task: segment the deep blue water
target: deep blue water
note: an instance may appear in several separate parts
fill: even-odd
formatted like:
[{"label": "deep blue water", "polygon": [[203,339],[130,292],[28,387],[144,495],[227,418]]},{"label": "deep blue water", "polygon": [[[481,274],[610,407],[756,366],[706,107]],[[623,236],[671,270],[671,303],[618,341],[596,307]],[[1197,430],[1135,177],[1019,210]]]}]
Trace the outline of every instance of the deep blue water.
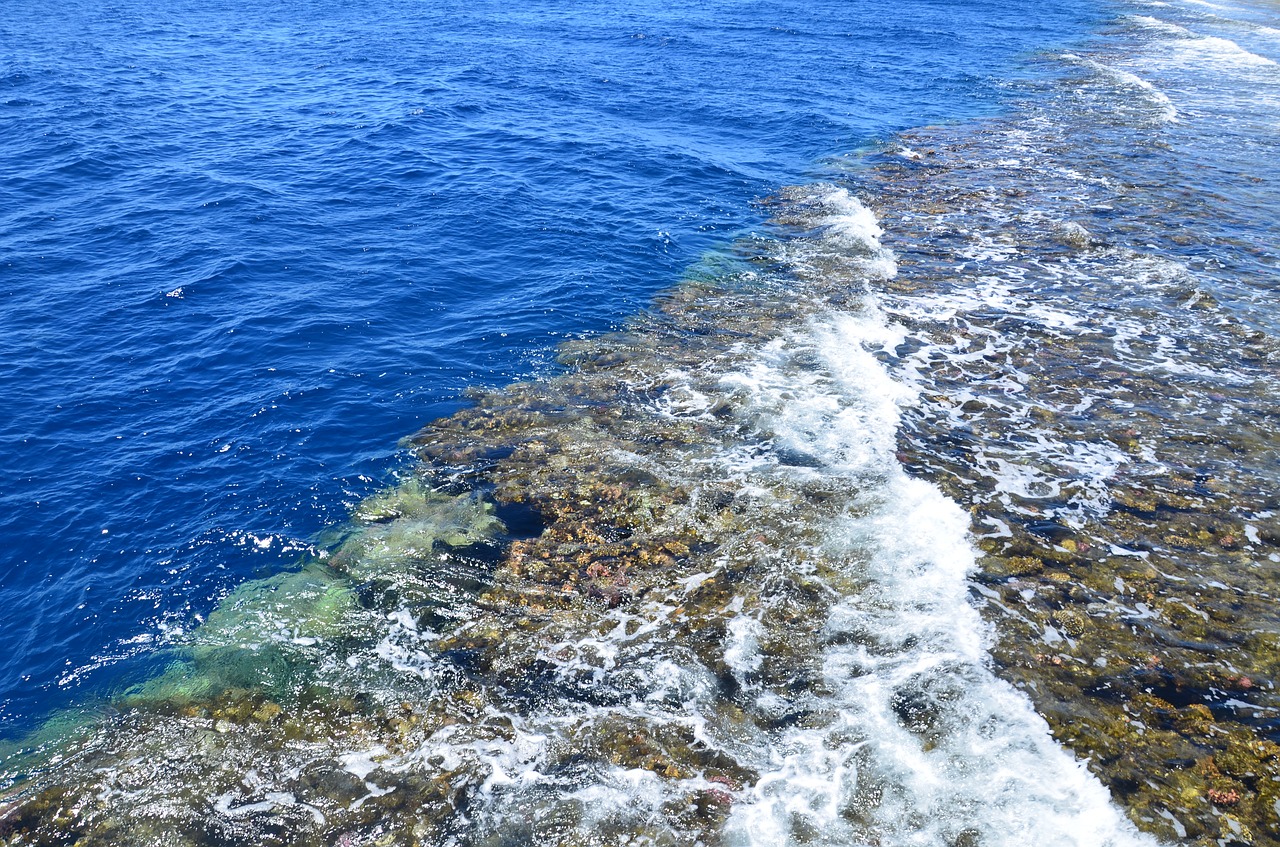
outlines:
[{"label": "deep blue water", "polygon": [[760,221],[752,201],[820,171],[822,161],[907,128],[991,112],[1031,51],[1072,43],[1102,15],[1092,2],[853,1],[544,3],[362,1],[44,3],[10,0],[0,15],[0,417],[0,735],[20,733],[51,708],[137,677],[169,627],[186,628],[239,582],[290,565],[312,540],[403,462],[397,440],[461,404],[467,385],[500,383],[546,368],[557,339],[607,328],[642,307],[703,253]]}]

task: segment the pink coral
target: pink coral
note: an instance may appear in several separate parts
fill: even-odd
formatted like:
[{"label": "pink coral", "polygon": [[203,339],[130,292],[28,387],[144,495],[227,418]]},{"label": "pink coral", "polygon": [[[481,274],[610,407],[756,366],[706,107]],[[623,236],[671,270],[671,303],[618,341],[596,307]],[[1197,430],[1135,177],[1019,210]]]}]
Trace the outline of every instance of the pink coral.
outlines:
[{"label": "pink coral", "polygon": [[1233,806],[1239,802],[1240,796],[1239,792],[1231,788],[1225,789],[1209,789],[1207,793],[1208,798],[1214,805],[1221,806]]}]

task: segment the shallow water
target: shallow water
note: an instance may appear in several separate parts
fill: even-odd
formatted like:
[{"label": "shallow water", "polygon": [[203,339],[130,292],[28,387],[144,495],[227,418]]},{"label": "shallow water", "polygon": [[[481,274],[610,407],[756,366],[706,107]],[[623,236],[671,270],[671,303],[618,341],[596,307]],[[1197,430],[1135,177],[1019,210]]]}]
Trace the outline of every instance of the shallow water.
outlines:
[{"label": "shallow water", "polygon": [[564,342],[541,377],[472,392],[467,406],[427,424],[409,444],[418,462],[311,539],[301,566],[244,582],[148,660],[158,669],[111,701],[118,714],[95,723],[65,712],[7,760],[11,789],[2,821],[13,843],[115,843],[124,831],[159,843],[1006,844],[1274,843],[1280,841],[1275,573],[1280,564],[1276,453],[1275,179],[1279,42],[1271,11],[1196,2],[1115,7],[1092,36],[1041,51],[1002,91],[1001,115],[897,133],[808,167],[813,176],[758,195],[752,231],[707,241],[676,283],[613,331]]}]

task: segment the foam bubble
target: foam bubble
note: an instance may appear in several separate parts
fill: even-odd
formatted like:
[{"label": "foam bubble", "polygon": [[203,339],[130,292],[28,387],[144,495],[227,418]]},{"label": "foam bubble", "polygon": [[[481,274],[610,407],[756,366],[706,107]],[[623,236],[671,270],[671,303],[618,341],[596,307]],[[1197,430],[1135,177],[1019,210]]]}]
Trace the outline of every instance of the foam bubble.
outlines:
[{"label": "foam bubble", "polygon": [[1177,42],[1175,56],[1182,64],[1191,65],[1210,63],[1219,70],[1263,69],[1275,67],[1278,62],[1267,57],[1251,52],[1232,40],[1218,36],[1199,36],[1195,38]]}]

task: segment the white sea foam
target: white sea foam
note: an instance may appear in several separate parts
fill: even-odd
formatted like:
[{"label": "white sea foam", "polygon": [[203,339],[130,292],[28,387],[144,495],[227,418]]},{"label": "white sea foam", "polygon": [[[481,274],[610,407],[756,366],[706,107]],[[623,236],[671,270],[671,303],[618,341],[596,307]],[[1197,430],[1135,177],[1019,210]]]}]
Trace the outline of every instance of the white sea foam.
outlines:
[{"label": "white sea foam", "polygon": [[1189,30],[1182,26],[1165,21],[1152,16],[1142,15],[1131,15],[1127,19],[1145,28],[1169,35],[1192,38],[1194,34]]},{"label": "white sea foam", "polygon": [[1093,70],[1107,80],[1120,87],[1136,93],[1147,102],[1157,109],[1161,120],[1165,122],[1177,121],[1178,112],[1167,95],[1158,89],[1150,82],[1129,71],[1111,66],[1092,59],[1071,57],[1080,64]]},{"label": "white sea foam", "polygon": [[[855,843],[872,832],[883,845],[948,843],[972,829],[988,844],[1146,844],[1111,803],[1105,789],[1049,737],[1047,727],[1022,696],[989,672],[985,648],[990,634],[967,598],[967,576],[975,565],[965,513],[930,484],[908,477],[895,460],[894,443],[901,405],[912,402],[916,391],[890,373],[881,360],[902,336],[870,301],[861,313],[836,316],[814,327],[809,335],[778,345],[740,381],[752,383],[756,414],[786,447],[825,457],[824,473],[845,477],[862,491],[852,513],[827,526],[828,553],[848,556],[849,575],[867,587],[837,603],[825,625],[824,675],[831,695],[822,705],[835,719],[820,728],[791,728],[760,751],[763,776],[732,812],[729,843],[762,847],[797,843]],[[814,357],[821,361],[821,377],[805,376]]]},{"label": "white sea foam", "polygon": [[880,243],[883,233],[875,216],[864,204],[843,187],[824,184],[812,187],[805,199],[808,205],[805,216],[809,224],[821,232],[821,239],[782,245],[788,260],[799,269],[805,266],[823,267],[824,262],[836,258],[847,267],[856,267],[862,274],[874,278],[892,278],[898,272],[893,254]]},{"label": "white sea foam", "polygon": [[839,236],[842,240],[866,245],[870,249],[876,252],[883,251],[880,242],[883,232],[873,212],[845,189],[837,187],[832,187],[820,195],[820,201],[830,208],[830,213],[821,216],[819,220],[828,227],[829,231]]},{"label": "white sea foam", "polygon": [[1215,36],[1204,36],[1195,40],[1189,47],[1193,47],[1200,56],[1213,59],[1226,65],[1239,66],[1276,66],[1276,61],[1249,51],[1232,40]]},{"label": "white sea foam", "polygon": [[1277,61],[1250,51],[1234,41],[1225,37],[1201,35],[1191,39],[1181,39],[1172,43],[1173,48],[1172,57],[1181,65],[1189,67],[1202,67],[1208,64],[1220,71],[1256,71],[1277,67]]},{"label": "white sea foam", "polygon": [[1182,2],[1189,4],[1213,9],[1221,11],[1225,11],[1229,12],[1234,11],[1232,7],[1211,2],[1208,0],[1182,0]]}]

